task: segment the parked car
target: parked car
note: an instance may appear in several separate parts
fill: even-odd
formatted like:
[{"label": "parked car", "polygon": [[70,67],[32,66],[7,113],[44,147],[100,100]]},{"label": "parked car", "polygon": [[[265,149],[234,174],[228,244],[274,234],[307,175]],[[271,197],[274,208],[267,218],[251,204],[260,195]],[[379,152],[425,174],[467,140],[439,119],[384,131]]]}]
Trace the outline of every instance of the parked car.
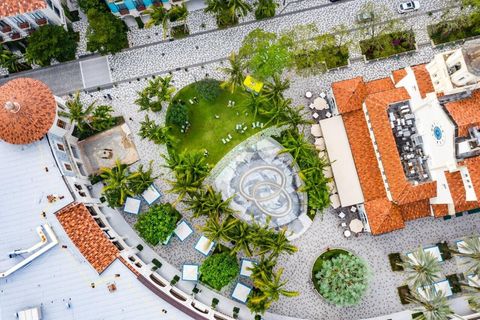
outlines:
[{"label": "parked car", "polygon": [[362,23],[366,23],[372,21],[373,21],[374,17],[374,13],[372,12],[360,12],[356,17],[357,22]]},{"label": "parked car", "polygon": [[407,2],[403,2],[399,5],[398,10],[399,13],[402,14],[418,10],[420,8],[420,4],[419,1],[405,1]]}]

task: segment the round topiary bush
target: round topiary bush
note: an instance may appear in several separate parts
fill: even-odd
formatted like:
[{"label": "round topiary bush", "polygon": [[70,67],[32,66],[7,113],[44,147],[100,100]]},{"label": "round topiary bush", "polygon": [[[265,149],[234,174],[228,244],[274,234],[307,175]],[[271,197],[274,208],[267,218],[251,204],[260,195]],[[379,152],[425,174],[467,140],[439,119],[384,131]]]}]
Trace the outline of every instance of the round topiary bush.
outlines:
[{"label": "round topiary bush", "polygon": [[367,264],[360,258],[345,250],[337,249],[333,249],[325,252],[316,259],[312,272],[312,279],[315,287],[319,294],[328,301],[338,306],[349,306],[357,304],[361,299],[365,293],[368,285],[369,271]]},{"label": "round topiary bush", "polygon": [[225,286],[229,284],[239,273],[239,266],[237,261],[236,256],[233,256],[227,252],[222,252],[224,253],[214,254],[208,257],[200,267],[201,281],[217,290],[221,290]]}]

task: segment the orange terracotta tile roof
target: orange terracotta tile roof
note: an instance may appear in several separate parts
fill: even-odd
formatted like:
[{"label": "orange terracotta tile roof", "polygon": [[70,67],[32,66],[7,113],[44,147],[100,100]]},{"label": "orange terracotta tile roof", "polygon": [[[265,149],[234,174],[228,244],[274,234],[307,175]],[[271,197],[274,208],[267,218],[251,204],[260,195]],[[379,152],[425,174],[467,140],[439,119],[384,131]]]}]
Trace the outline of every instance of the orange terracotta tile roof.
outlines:
[{"label": "orange terracotta tile roof", "polygon": [[85,205],[81,203],[73,203],[57,212],[57,218],[72,241],[86,259],[98,273],[102,273],[119,255],[119,250],[115,246],[106,236],[94,220]]},{"label": "orange terracotta tile roof", "polygon": [[394,84],[390,78],[386,77],[387,78],[383,78],[375,80],[370,81],[366,83],[367,94],[369,95],[372,94],[389,90],[394,89]]},{"label": "orange terracotta tile roof", "polygon": [[431,205],[432,208],[434,213],[434,217],[438,217],[436,218],[442,217],[448,215],[448,205],[446,204],[435,204]]},{"label": "orange terracotta tile roof", "polygon": [[367,213],[369,223],[372,234],[376,235],[393,231],[404,227],[404,223],[399,207],[391,202],[386,198],[382,198],[378,199],[365,202],[364,206]]},{"label": "orange terracotta tile roof", "polygon": [[432,83],[430,75],[427,70],[425,64],[414,66],[413,65],[412,69],[414,73],[418,86],[420,93],[423,98],[425,98],[427,93],[434,92],[435,92],[435,90]]},{"label": "orange terracotta tile roof", "polygon": [[454,204],[455,212],[459,212],[473,209],[479,206],[477,201],[466,201],[466,194],[463,182],[460,171],[455,172],[445,172],[445,174],[450,191]]},{"label": "orange terracotta tile roof", "polygon": [[48,87],[40,81],[28,78],[18,78],[8,82],[0,87],[0,139],[13,144],[28,144],[39,140],[44,137],[53,124],[56,116],[57,105],[54,96]]},{"label": "orange terracotta tile roof", "polygon": [[480,90],[475,90],[471,97],[457,101],[453,102],[446,103],[445,106],[451,116],[457,125],[458,127],[458,136],[468,136],[468,128],[480,125]]},{"label": "orange terracotta tile roof", "polygon": [[434,181],[425,183],[415,186],[407,180],[401,163],[400,158],[388,118],[387,109],[389,105],[396,102],[405,101],[410,98],[407,92],[404,88],[400,88],[369,95],[365,101],[369,115],[375,138],[378,142],[378,148],[393,200],[397,205],[401,205],[422,200],[431,198],[436,196],[436,182]]},{"label": "orange terracotta tile roof", "polygon": [[386,197],[386,193],[371,139],[369,133],[365,117],[362,110],[358,110],[342,115],[355,164],[365,201],[367,201]]},{"label": "orange terracotta tile roof", "polygon": [[402,80],[407,74],[407,71],[404,69],[399,69],[392,72],[393,80],[395,83],[396,84]]},{"label": "orange terracotta tile roof", "polygon": [[419,201],[403,205],[400,208],[401,214],[403,218],[404,221],[408,221],[413,220],[420,218],[431,216],[430,205],[430,204],[429,200],[421,200]]},{"label": "orange terracotta tile roof", "polygon": [[47,5],[45,0],[2,0],[0,3],[0,17],[6,17],[13,16],[24,13],[31,12],[37,10],[46,9]]},{"label": "orange terracotta tile roof", "polygon": [[352,111],[361,109],[363,101],[367,93],[365,84],[362,77],[357,77],[350,79],[337,82],[332,84],[332,89],[338,109],[341,114],[346,113]]}]

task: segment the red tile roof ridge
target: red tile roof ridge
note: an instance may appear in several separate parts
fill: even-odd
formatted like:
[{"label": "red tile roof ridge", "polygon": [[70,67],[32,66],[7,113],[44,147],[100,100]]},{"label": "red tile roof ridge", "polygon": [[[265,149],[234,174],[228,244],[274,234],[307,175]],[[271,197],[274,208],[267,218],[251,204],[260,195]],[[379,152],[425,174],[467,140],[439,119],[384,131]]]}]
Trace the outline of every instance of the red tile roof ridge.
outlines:
[{"label": "red tile roof ridge", "polygon": [[20,14],[31,12],[38,10],[45,9],[47,5],[45,0],[2,0],[0,3],[0,18],[14,16]]},{"label": "red tile roof ridge", "polygon": [[361,109],[363,101],[367,93],[365,83],[362,76],[357,77],[353,78],[332,83],[331,87],[333,92],[338,109],[341,114]]}]

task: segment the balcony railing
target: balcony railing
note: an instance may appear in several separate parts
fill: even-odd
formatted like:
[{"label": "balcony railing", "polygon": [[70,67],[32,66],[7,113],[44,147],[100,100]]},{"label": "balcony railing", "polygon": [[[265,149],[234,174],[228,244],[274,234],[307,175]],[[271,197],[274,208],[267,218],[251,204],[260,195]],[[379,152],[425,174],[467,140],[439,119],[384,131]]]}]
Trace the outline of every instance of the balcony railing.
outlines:
[{"label": "balcony railing", "polygon": [[18,27],[22,29],[26,29],[30,27],[30,24],[27,22],[20,22],[19,24],[18,22]]},{"label": "balcony railing", "polygon": [[3,33],[7,33],[11,31],[12,29],[13,28],[9,25],[4,25],[6,26],[2,26],[1,30]]},{"label": "balcony railing", "polygon": [[123,9],[122,9],[119,11],[120,15],[124,15],[129,14],[129,9],[125,9],[127,8]]},{"label": "balcony railing", "polygon": [[35,21],[37,24],[37,25],[41,26],[47,24],[47,22],[48,22],[46,18],[38,18],[40,19],[36,19]]},{"label": "balcony railing", "polygon": [[10,38],[13,40],[19,39],[21,37],[20,33],[16,32],[12,32],[11,34],[10,32]]},{"label": "balcony railing", "polygon": [[139,5],[136,7],[137,11],[144,11],[146,9],[145,5]]}]

